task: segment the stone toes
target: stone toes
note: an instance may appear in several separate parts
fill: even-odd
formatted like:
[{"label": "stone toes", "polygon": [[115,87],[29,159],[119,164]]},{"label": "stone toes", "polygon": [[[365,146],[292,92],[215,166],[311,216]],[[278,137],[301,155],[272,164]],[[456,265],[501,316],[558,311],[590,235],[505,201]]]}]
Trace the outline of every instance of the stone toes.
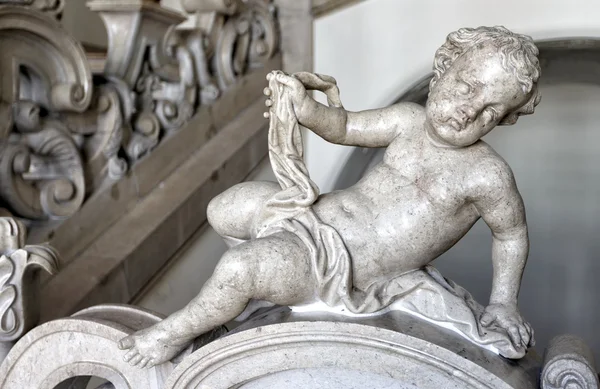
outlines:
[{"label": "stone toes", "polygon": [[118,345],[119,349],[123,350],[130,349],[132,346],[133,348],[134,342],[133,337],[129,336],[122,339],[118,342]]},{"label": "stone toes", "polygon": [[147,357],[143,357],[139,363],[139,367],[143,369],[144,368],[146,368],[151,358]]},{"label": "stone toes", "polygon": [[133,349],[131,349],[123,358],[125,362],[130,362],[133,358],[137,356],[138,354],[137,350]]},{"label": "stone toes", "polygon": [[143,356],[138,354],[139,355],[134,356],[129,362],[129,363],[131,366],[135,366],[138,365],[143,358]]}]

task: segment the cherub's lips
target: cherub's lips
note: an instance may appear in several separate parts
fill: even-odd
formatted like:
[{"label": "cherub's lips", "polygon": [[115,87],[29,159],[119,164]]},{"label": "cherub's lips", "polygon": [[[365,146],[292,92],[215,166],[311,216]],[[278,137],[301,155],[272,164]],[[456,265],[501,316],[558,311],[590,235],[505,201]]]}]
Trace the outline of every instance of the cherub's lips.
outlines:
[{"label": "cherub's lips", "polygon": [[459,132],[463,130],[463,125],[456,119],[452,117],[446,122],[456,130],[459,131]]}]

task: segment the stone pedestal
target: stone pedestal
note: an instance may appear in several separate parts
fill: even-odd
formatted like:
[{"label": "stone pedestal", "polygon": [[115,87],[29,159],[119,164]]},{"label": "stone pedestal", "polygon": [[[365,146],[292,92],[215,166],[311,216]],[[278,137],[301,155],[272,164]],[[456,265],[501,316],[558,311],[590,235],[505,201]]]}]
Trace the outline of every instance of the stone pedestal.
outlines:
[{"label": "stone pedestal", "polygon": [[[274,387],[310,388],[327,383],[327,388],[375,388],[375,381],[389,388],[516,388],[521,389],[536,388],[542,359],[532,350],[520,361],[508,360],[476,346],[456,334],[397,311],[378,316],[358,319],[327,313],[296,313],[287,308],[275,308],[256,314],[226,336],[202,348],[183,361],[172,374],[169,388],[197,387],[227,388],[244,383],[243,388]],[[351,376],[357,380],[348,381]]]},{"label": "stone pedestal", "polygon": [[[110,382],[116,389],[137,388],[175,389],[194,388],[224,389],[233,387],[248,389],[260,388],[313,389],[362,388],[425,389],[455,388],[532,389],[540,387],[544,389],[598,388],[591,353],[581,341],[571,336],[557,338],[548,350],[543,369],[540,356],[532,348],[522,360],[509,360],[476,346],[454,333],[397,311],[362,319],[350,318],[329,313],[297,313],[282,307],[260,310],[226,335],[221,327],[200,337],[193,344],[170,362],[147,369],[134,368],[122,360],[126,353],[118,349],[117,342],[125,336],[156,323],[161,317],[142,309],[126,306],[104,305],[84,310],[68,318],[46,323],[34,329],[17,343],[0,366],[0,388],[51,388],[93,375]],[[30,374],[33,363],[37,365],[36,374]]]}]

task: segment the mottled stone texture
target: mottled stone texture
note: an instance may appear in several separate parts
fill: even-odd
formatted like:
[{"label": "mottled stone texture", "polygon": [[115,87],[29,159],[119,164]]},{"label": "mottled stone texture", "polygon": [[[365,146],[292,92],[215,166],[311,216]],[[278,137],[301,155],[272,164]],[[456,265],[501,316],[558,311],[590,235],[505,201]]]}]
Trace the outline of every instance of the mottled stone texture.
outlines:
[{"label": "mottled stone texture", "polygon": [[595,369],[595,363],[593,354],[583,340],[573,335],[563,335],[553,339],[546,351],[543,370],[541,376],[541,385],[542,389],[597,389],[599,385],[598,375]]},{"label": "mottled stone texture", "polygon": [[[269,119],[269,155],[278,183],[241,183],[218,196],[207,206],[208,221],[230,246],[201,292],[189,305],[158,324],[122,340],[119,347],[129,350],[125,358],[133,364],[150,365],[168,361],[198,335],[239,316],[252,298],[280,305],[299,306],[322,302],[329,307],[358,315],[380,313],[407,300],[403,308],[425,319],[453,329],[474,342],[486,346],[509,358],[522,358],[533,343],[533,331],[516,306],[529,246],[524,206],[509,165],[480,138],[499,125],[514,124],[520,114],[531,114],[540,99],[537,87],[540,71],[537,49],[530,37],[510,32],[501,26],[453,31],[435,56],[429,99],[425,107],[405,102],[381,109],[350,113],[343,108],[335,78],[304,72],[289,75],[280,71],[269,73],[265,117]],[[491,229],[493,238],[492,257],[494,277],[489,304],[484,308],[478,305],[467,292],[432,270],[427,277],[439,288],[426,287],[420,270],[456,243],[481,217]],[[301,125],[331,142],[345,145],[387,148],[385,158],[356,185],[343,191],[320,195],[303,161]],[[328,105],[319,104],[307,91],[316,90],[327,94]]]}]

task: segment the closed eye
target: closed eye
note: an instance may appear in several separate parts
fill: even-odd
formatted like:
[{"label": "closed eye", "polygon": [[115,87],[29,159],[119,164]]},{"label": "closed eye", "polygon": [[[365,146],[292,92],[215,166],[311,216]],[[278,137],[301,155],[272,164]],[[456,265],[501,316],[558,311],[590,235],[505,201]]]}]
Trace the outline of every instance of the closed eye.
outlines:
[{"label": "closed eye", "polygon": [[460,80],[459,80],[457,84],[457,90],[459,94],[463,95],[467,95],[471,94],[473,89],[471,85],[464,81]]},{"label": "closed eye", "polygon": [[492,121],[494,121],[498,120],[499,116],[498,111],[493,107],[487,107],[486,110],[491,116],[492,117]]}]

